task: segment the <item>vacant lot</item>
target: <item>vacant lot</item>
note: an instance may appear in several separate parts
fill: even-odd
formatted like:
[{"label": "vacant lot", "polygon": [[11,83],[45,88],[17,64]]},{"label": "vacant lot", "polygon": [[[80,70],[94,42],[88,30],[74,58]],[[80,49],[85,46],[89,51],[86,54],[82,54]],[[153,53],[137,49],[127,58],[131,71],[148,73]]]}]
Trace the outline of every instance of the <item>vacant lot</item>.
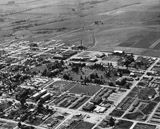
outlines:
[{"label": "vacant lot", "polygon": [[91,129],[94,125],[94,124],[82,121],[78,122],[80,121],[73,121],[70,125],[70,126],[65,129]]},{"label": "vacant lot", "polygon": [[156,129],[156,126],[155,125],[151,125],[147,124],[137,123],[133,129]]},{"label": "vacant lot", "polygon": [[133,122],[122,120],[120,120],[116,125],[114,128],[115,129],[130,129],[131,125],[132,127]]}]

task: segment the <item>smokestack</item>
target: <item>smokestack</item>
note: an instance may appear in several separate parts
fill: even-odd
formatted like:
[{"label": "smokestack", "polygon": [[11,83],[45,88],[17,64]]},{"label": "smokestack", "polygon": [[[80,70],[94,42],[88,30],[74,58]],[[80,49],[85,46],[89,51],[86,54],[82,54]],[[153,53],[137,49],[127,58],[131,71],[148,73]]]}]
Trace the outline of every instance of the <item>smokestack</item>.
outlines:
[{"label": "smokestack", "polygon": [[81,44],[79,45],[83,46],[83,43],[81,39]]}]

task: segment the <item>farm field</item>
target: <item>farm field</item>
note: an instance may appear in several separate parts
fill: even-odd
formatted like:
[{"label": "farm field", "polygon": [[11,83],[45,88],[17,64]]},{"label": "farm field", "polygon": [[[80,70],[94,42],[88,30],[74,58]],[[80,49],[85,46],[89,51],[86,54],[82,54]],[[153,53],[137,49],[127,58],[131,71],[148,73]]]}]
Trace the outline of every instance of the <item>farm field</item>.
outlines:
[{"label": "farm field", "polygon": [[29,0],[14,0],[14,3],[10,4],[9,0],[1,0],[0,5],[1,9],[0,11],[1,15],[0,20],[0,41],[2,42],[3,46],[13,42],[24,40],[35,41],[42,41],[53,39],[61,40],[66,43],[74,44],[78,44],[82,41],[85,46],[92,50],[110,51],[111,50],[119,49],[144,55],[157,55],[159,48],[159,43],[155,42],[159,39],[159,14],[160,10],[158,4],[159,0],[136,0],[132,1],[124,0],[97,0],[99,1],[86,0],[78,1],[70,0],[66,2],[65,0],[54,0],[56,1],[46,0],[35,1]]},{"label": "farm field", "polygon": [[[119,45],[119,46],[128,47],[143,48],[149,49],[152,44],[154,44],[154,42],[155,42],[160,38],[159,35],[160,33],[158,32],[151,31],[147,32],[143,32],[142,34],[142,32],[138,34],[131,37],[124,42]],[[160,48],[155,47],[152,49],[157,49],[157,50]]]}]

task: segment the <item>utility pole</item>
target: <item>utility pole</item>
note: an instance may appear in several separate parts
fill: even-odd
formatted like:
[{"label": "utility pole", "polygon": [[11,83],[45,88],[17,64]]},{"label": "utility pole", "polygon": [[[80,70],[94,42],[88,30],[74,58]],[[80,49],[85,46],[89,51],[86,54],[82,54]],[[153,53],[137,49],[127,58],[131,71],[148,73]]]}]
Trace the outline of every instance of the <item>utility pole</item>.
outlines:
[{"label": "utility pole", "polygon": [[93,45],[94,45],[96,41],[95,36],[95,32],[93,32]]}]

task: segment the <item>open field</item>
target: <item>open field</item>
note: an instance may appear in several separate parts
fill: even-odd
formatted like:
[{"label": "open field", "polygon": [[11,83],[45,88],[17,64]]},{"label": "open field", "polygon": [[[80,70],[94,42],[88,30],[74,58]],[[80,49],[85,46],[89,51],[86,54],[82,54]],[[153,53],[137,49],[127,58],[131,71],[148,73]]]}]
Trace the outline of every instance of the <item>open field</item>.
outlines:
[{"label": "open field", "polygon": [[106,51],[110,50],[119,49],[131,52],[136,52],[137,54],[152,55],[157,55],[159,48],[160,50],[159,33],[160,33],[159,26],[159,22],[160,18],[159,15],[160,11],[159,6],[159,0],[136,0],[132,1],[124,0],[85,0],[77,1],[71,0],[67,1],[63,0],[39,0],[15,0],[15,3],[7,2],[10,0],[0,0],[0,14],[1,12],[0,21],[0,40],[2,44],[8,44],[13,41],[26,40],[34,41],[38,41],[52,39],[60,39],[67,43],[74,44],[78,44],[82,41],[84,45],[90,48],[90,50],[97,50]]},{"label": "open field", "polygon": [[120,120],[122,121],[117,122],[119,123],[113,128],[116,129],[129,129],[132,125],[134,123],[127,121]]}]

